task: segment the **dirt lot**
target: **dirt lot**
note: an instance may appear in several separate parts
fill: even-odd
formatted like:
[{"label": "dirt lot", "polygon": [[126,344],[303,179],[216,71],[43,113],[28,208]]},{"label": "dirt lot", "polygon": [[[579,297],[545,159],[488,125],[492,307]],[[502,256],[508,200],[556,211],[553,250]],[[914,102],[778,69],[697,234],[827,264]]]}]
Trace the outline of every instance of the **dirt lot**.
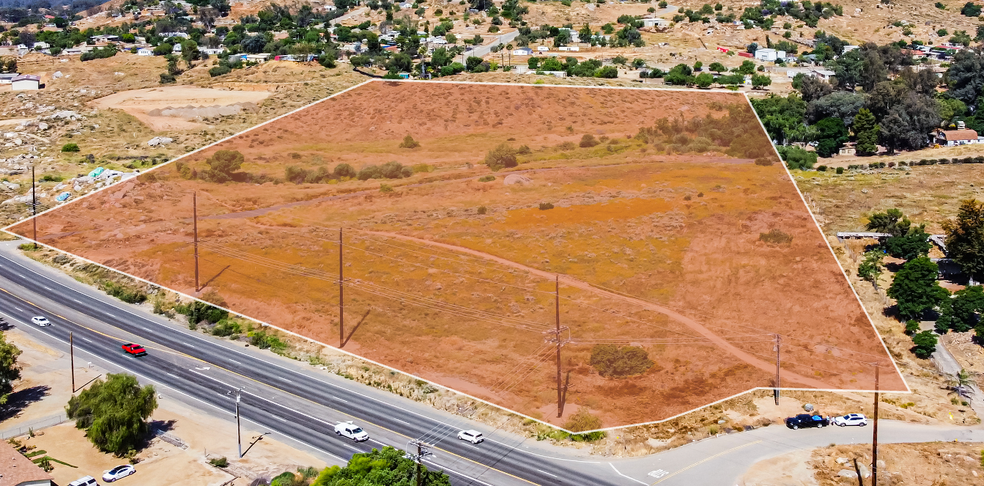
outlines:
[{"label": "dirt lot", "polygon": [[[879,483],[901,486],[930,485],[960,485],[979,484],[984,478],[984,472],[982,444],[887,444],[879,447]],[[850,445],[829,447],[786,454],[754,464],[738,484],[745,486],[853,486],[859,484],[854,462],[855,458],[866,484],[870,479],[871,445]]]},{"label": "dirt lot", "polygon": [[[216,149],[237,149],[246,155],[245,172],[281,177],[287,164],[314,170],[344,162],[356,167],[393,160],[409,166],[426,163],[435,170],[389,182],[394,189],[381,192],[379,181],[251,186],[247,194],[238,183],[221,185],[180,178],[171,165],[40,219],[39,232],[45,242],[189,294],[194,292],[189,226],[191,193],[198,189],[204,275],[217,276],[208,285],[233,309],[328,344],[338,343],[337,308],[323,303],[337,292],[337,225],[348,227],[346,312],[351,338],[345,350],[557,424],[584,406],[610,427],[665,418],[750,389],[774,384],[773,332],[784,334],[784,385],[808,388],[873,389],[871,361],[888,358],[780,165],[764,166],[712,152],[683,156],[655,152],[630,137],[652,121],[653,113],[631,110],[630,106],[660,106],[662,115],[721,116],[726,104],[744,100],[732,94],[710,94],[701,102],[682,92],[376,82],[247,133],[184,161],[199,171]],[[615,380],[600,377],[589,364],[592,346],[611,342],[643,346],[659,364],[639,377]],[[560,273],[563,325],[571,327],[564,363],[571,385],[563,419],[556,419],[556,387],[543,334],[554,323],[553,277]],[[486,151],[506,141],[531,148],[520,170],[529,183],[477,182],[490,172],[481,162]],[[768,245],[758,239],[773,228],[792,236],[790,245]],[[586,132],[609,143],[577,150],[576,143]],[[882,373],[883,390],[905,390],[900,377]],[[408,132],[422,144],[417,150],[396,147]],[[626,406],[622,399],[661,404],[644,410]],[[329,131],[317,120],[348,120]],[[536,209],[542,201],[557,205],[552,211]]]},{"label": "dirt lot", "polygon": [[[162,390],[158,407],[149,420],[167,427],[168,435],[184,443],[184,448],[159,439],[153,439],[148,447],[138,453],[137,474],[124,480],[119,484],[164,485],[182,484],[207,486],[232,483],[238,486],[244,486],[257,477],[270,478],[286,470],[294,471],[299,467],[325,467],[324,462],[266,436],[255,444],[241,461],[236,461],[235,426],[233,422],[208,416],[168,396],[169,391]],[[22,368],[22,379],[15,384],[15,391],[10,400],[17,415],[1,420],[0,429],[7,430],[41,421],[63,411],[71,395],[68,356],[64,353],[41,344],[16,329],[5,331],[5,337],[24,351],[18,361]],[[52,461],[55,468],[51,473],[58,484],[66,484],[85,475],[100,477],[103,472],[127,461],[108,454],[100,453],[70,421],[50,428],[36,429],[35,437],[22,436],[15,439],[21,443],[46,452],[48,456],[75,467],[68,466]],[[76,382],[80,388],[105,374],[105,370],[83,363],[76,357]],[[225,471],[207,464],[207,458],[228,457],[232,466]],[[247,425],[243,432],[244,440],[250,440],[259,434]]]},{"label": "dirt lot", "polygon": [[256,105],[271,95],[267,91],[241,91],[221,90],[188,86],[166,86],[162,87],[127,91],[100,98],[91,102],[92,106],[101,109],[119,109],[133,116],[156,131],[187,130],[201,128],[205,125],[191,121],[196,118],[207,118],[235,114],[242,110],[256,110]]}]

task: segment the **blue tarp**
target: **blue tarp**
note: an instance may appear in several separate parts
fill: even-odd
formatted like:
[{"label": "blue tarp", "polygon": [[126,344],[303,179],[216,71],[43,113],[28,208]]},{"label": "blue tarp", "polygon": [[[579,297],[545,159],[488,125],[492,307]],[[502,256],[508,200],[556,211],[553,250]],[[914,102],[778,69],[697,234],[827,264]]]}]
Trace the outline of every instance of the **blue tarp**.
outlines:
[{"label": "blue tarp", "polygon": [[99,167],[89,173],[88,176],[91,177],[97,177],[103,173],[105,169],[103,167]]},{"label": "blue tarp", "polygon": [[65,201],[66,200],[70,197],[71,193],[69,192],[63,192],[56,197],[56,201],[61,202]]}]

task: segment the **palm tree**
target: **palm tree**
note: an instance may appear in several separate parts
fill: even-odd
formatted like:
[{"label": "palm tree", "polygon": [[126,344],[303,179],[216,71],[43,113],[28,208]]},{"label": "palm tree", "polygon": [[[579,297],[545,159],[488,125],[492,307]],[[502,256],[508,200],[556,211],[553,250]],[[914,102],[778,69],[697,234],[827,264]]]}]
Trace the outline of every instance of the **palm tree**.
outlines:
[{"label": "palm tree", "polygon": [[956,393],[958,396],[966,398],[969,391],[969,387],[973,382],[970,373],[961,368],[960,372],[951,379],[951,385],[952,391]]}]

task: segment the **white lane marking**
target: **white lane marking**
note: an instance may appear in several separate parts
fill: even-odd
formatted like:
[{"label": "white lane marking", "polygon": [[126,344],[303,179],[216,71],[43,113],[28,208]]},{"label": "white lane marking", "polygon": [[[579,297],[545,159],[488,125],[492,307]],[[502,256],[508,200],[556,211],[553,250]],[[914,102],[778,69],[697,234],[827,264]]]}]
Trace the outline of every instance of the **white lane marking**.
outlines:
[{"label": "white lane marking", "polygon": [[71,299],[77,303],[82,304],[83,304],[83,302],[77,299]]},{"label": "white lane marking", "polygon": [[400,419],[394,418],[391,419],[393,420],[407,425],[411,425],[411,424],[407,422]]},{"label": "white lane marking", "polygon": [[93,342],[89,339],[84,337],[81,337],[79,338],[87,342],[91,343]]},{"label": "white lane marking", "polygon": [[166,372],[166,374],[175,378],[176,379],[177,379],[179,378],[175,375],[169,372]]},{"label": "white lane marking", "polygon": [[617,470],[613,464],[609,463],[611,467],[618,475],[633,481],[637,483],[642,484],[646,486],[649,486],[648,483],[639,480],[626,475]]},{"label": "white lane marking", "polygon": [[[328,382],[305,372],[307,370],[290,369],[275,362],[264,359],[218,343],[194,333],[189,332],[179,328],[170,328],[173,330],[189,336],[206,344],[219,347],[223,349],[260,362],[265,366],[272,366],[291,373],[300,374],[307,378],[326,386],[342,390],[365,399],[418,416],[430,422],[446,426],[458,427],[440,419],[420,413],[345,387],[338,384]],[[64,283],[58,282],[45,275],[29,270],[38,276],[56,284],[81,296],[94,300],[99,300]],[[590,463],[601,463],[597,462],[561,458],[538,454],[517,448],[516,451],[547,459],[560,461]],[[154,322],[150,318],[121,307],[120,310],[143,321]],[[19,262],[8,259],[11,263],[22,268],[27,268]],[[228,358],[227,359],[241,365],[239,361]],[[349,402],[339,398],[335,398],[345,403]],[[136,326],[146,330],[147,328]]]},{"label": "white lane marking", "polygon": [[291,383],[293,383],[293,381],[287,378],[280,376],[278,376],[278,378],[284,381]]},{"label": "white lane marking", "polygon": [[347,400],[340,398],[336,396],[337,397],[333,397],[334,400],[337,401],[345,403],[349,403]]},{"label": "white lane marking", "polygon": [[534,468],[537,471],[543,474],[556,478],[558,478],[558,476],[547,472],[540,469]]},{"label": "white lane marking", "polygon": [[17,311],[24,312],[22,311],[24,310],[19,307],[14,306],[14,307]]},{"label": "white lane marking", "polygon": [[192,348],[196,348],[196,346],[186,343],[182,343]]},{"label": "white lane marking", "polygon": [[107,315],[115,319],[118,318],[116,315],[112,314],[107,312],[108,313],[104,313]]},{"label": "white lane marking", "polygon": [[278,415],[274,415],[275,418],[281,421],[286,423],[287,421],[286,419]]},{"label": "white lane marking", "polygon": [[45,289],[49,291],[53,291],[50,287],[44,286]]},{"label": "white lane marking", "polygon": [[[241,393],[251,395],[257,398],[268,402],[276,406],[303,416],[315,421],[317,421],[333,427],[336,424],[328,422],[288,407],[277,402],[246,391]],[[238,389],[238,387],[222,381],[216,378],[194,371],[198,375],[234,389]]]}]

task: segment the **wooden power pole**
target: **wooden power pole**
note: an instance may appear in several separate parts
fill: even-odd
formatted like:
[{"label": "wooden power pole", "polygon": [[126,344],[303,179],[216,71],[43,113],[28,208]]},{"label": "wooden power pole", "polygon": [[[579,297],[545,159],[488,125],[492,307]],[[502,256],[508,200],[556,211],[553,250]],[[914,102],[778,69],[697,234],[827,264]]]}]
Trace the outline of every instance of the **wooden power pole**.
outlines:
[{"label": "wooden power pole", "polygon": [[878,443],[878,419],[879,397],[879,366],[876,362],[875,367],[875,383],[873,428],[872,451],[872,486],[877,486],[877,481],[878,457],[877,453]]},{"label": "wooden power pole", "polygon": [[70,332],[70,364],[71,372],[72,394],[76,391],[75,379],[74,370],[74,347],[73,334],[74,333]]},{"label": "wooden power pole", "polygon": [[555,276],[555,304],[556,326],[555,330],[556,334],[556,377],[558,409],[556,417],[561,418],[563,410],[562,403],[562,376],[561,349],[562,343],[560,338],[561,334],[559,310],[559,276]]},{"label": "wooden power pole", "polygon": [[780,400],[780,389],[781,385],[780,378],[780,351],[781,337],[777,332],[774,337],[775,341],[776,361],[776,374],[775,385],[776,385],[774,394],[775,396],[775,403],[778,407]]},{"label": "wooden power pole", "polygon": [[341,227],[339,229],[339,348],[343,347],[345,342],[344,331],[344,308],[343,285],[343,231]]},{"label": "wooden power pole", "polygon": [[31,166],[32,176],[32,215],[33,231],[34,249],[37,250],[38,248],[37,231],[37,209],[36,190],[35,173],[35,169],[34,165]]},{"label": "wooden power pole", "polygon": [[193,192],[193,220],[194,242],[195,277],[195,290],[197,293],[200,289],[199,282],[199,262],[198,239],[197,212],[197,192]]}]

